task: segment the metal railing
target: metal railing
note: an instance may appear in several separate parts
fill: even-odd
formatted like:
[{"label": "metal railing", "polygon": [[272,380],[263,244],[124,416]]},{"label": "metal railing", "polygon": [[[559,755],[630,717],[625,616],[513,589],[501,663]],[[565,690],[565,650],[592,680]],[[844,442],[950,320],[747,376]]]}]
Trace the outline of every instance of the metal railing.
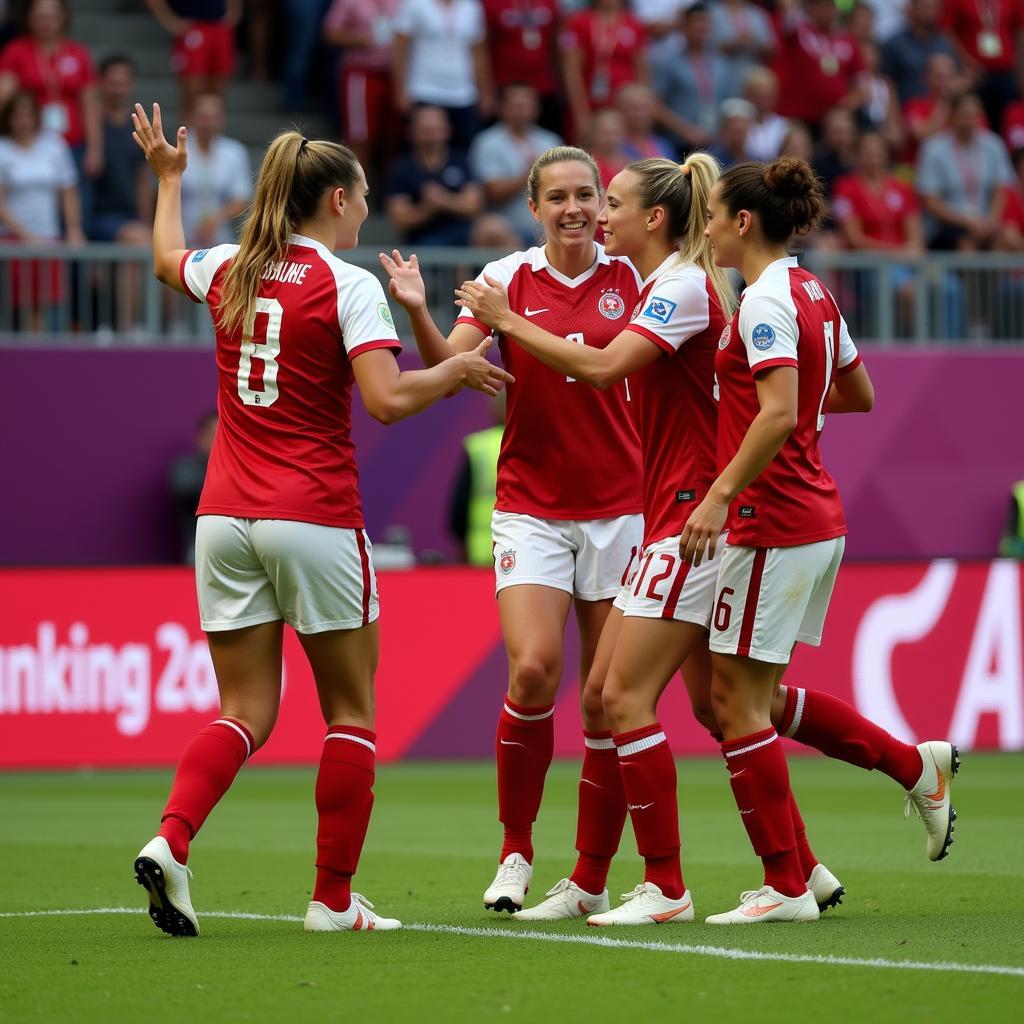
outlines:
[{"label": "metal railing", "polygon": [[[114,344],[210,345],[213,335],[208,310],[160,284],[152,275],[149,249],[98,243],[79,248],[0,245],[0,343],[37,344],[43,341],[89,346]],[[822,277],[835,296],[856,340],[892,344],[937,342],[973,346],[992,342],[1018,343],[1024,340],[1024,255],[1009,253],[932,253],[912,261],[885,253],[812,251],[801,256],[801,263]],[[462,281],[479,273],[485,263],[505,254],[483,249],[426,248],[417,250],[432,313],[439,327],[447,332],[454,318],[453,289]],[[342,255],[348,262],[367,268],[385,281],[375,249],[364,247]]]}]

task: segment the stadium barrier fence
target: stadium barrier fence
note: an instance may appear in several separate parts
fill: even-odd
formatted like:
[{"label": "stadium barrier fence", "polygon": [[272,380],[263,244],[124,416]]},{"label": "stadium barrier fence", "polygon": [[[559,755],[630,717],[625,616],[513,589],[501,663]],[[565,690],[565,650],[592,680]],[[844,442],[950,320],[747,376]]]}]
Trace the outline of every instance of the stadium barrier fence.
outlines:
[{"label": "stadium barrier fence", "polygon": [[[208,313],[182,295],[172,293],[152,277],[149,250],[124,245],[95,243],[82,247],[6,245],[0,247],[0,342],[30,343],[41,338],[86,346],[125,343],[160,345],[210,345],[212,334]],[[974,345],[994,341],[1014,342],[1024,337],[1024,256],[1012,253],[934,253],[912,260],[882,252],[840,252],[812,250],[802,259],[806,266],[822,276],[837,298],[856,339],[889,344],[939,342]],[[454,317],[453,288],[504,253],[483,249],[425,248],[417,250],[434,319],[445,330]],[[343,255],[347,261],[371,270],[384,280],[375,249],[363,247]]]},{"label": "stadium barrier fence", "polygon": [[[188,738],[218,713],[217,691],[209,653],[198,623],[192,573],[185,568],[0,570],[0,593],[7,597],[0,621],[0,769],[142,766],[173,766]],[[830,610],[821,648],[799,647],[785,683],[826,691],[845,699],[905,741],[947,737],[962,749],[1024,750],[1024,662],[1022,658],[1022,566],[1009,560],[978,563],[938,560],[901,564],[843,566]],[[417,758],[492,757],[495,721],[506,686],[506,666],[490,572],[463,568],[380,573],[382,656],[377,681],[378,756],[385,761]],[[312,764],[318,756],[323,729],[312,679],[295,636],[288,629],[285,646],[285,693],[276,731],[255,759],[264,764]],[[717,755],[716,745],[693,721],[681,683],[674,681],[658,711],[677,755]],[[582,748],[577,679],[564,678],[555,717],[556,755],[577,757]],[[565,660],[567,677],[578,660],[576,635],[570,634]]]}]

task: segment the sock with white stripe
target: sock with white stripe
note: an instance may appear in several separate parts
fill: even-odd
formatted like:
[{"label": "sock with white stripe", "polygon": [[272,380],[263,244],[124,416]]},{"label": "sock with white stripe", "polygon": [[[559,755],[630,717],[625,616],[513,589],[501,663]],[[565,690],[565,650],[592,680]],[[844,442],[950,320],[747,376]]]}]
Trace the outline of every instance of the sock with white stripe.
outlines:
[{"label": "sock with white stripe", "polygon": [[242,765],[255,747],[252,735],[242,723],[234,719],[222,717],[207,726],[193,737],[185,747],[175,773],[169,798],[162,815],[159,834],[165,838],[175,859],[182,864],[187,862],[190,841],[197,833],[214,807],[230,787]]},{"label": "sock with white stripe", "polygon": [[504,829],[503,843],[499,860],[504,861],[511,853],[518,853],[533,864],[532,827],[540,808],[546,775],[552,759],[554,743],[553,704],[540,707],[528,707],[515,704],[506,697],[499,719],[496,738],[496,756],[499,817]]},{"label": "sock with white stripe", "polygon": [[375,779],[375,733],[368,729],[347,725],[335,725],[328,728],[315,785],[315,801],[318,815],[316,877],[312,899],[337,912],[344,912],[350,905],[352,877],[355,873],[367,831],[374,799],[372,787]]},{"label": "sock with white stripe", "polygon": [[806,881],[798,854],[791,804],[790,780],[784,751],[774,727],[722,743],[721,748],[730,772],[730,782],[740,814],[755,853],[761,858],[765,871],[764,882],[783,894],[794,898],[806,892]]},{"label": "sock with white stripe", "polygon": [[625,796],[614,742],[610,731],[596,732],[584,731],[585,748],[579,790],[576,848],[579,856],[570,880],[588,893],[599,894],[604,890],[610,865],[618,849],[627,813]]},{"label": "sock with white stripe", "polygon": [[819,691],[787,686],[785,690],[786,701],[781,720],[777,724],[778,733],[814,748],[831,758],[841,760],[867,770],[878,770],[888,775],[909,791],[917,783],[923,767],[920,754],[915,746],[898,740],[885,730],[860,714],[855,708],[838,698]]},{"label": "sock with white stripe", "polygon": [[664,895],[672,899],[681,899],[685,890],[680,859],[680,842],[678,816],[676,767],[668,742],[660,724],[656,722],[650,726],[614,735],[623,787],[639,851],[645,862],[645,880],[658,885]]}]

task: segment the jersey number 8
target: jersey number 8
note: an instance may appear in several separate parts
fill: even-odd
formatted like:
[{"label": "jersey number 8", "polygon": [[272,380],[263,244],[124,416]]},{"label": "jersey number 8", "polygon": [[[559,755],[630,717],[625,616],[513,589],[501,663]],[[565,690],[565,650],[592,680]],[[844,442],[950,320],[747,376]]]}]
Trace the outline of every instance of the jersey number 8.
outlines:
[{"label": "jersey number 8", "polygon": [[[280,352],[280,339],[283,308],[277,299],[257,297],[252,313],[248,316],[244,325],[237,379],[238,394],[244,405],[270,407],[279,397],[277,382],[278,366],[277,358]],[[254,391],[250,385],[253,356],[263,362],[262,391]],[[257,340],[257,328],[263,328],[264,340]]]}]

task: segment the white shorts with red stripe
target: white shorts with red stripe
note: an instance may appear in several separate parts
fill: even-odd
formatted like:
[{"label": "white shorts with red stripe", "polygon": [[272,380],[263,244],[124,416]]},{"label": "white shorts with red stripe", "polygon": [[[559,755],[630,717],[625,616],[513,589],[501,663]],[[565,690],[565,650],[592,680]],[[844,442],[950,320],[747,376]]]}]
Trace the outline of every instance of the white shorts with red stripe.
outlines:
[{"label": "white shorts with red stripe", "polygon": [[621,588],[641,542],[643,534],[643,517],[637,514],[597,520],[555,520],[496,510],[491,518],[497,592],[511,586],[526,584],[543,585],[564,591],[585,602],[614,598]]},{"label": "white shorts with red stripe", "polygon": [[370,541],[362,529],[331,527],[303,522],[271,519],[257,520],[204,514],[197,519],[196,542],[196,578],[202,630],[209,632],[230,630],[283,619],[300,634],[359,628],[379,618],[379,604]]},{"label": "white shorts with red stripe", "polygon": [[627,617],[642,617],[691,622],[709,628],[719,564],[724,541],[719,542],[715,559],[705,559],[696,567],[678,557],[680,536],[676,535],[655,542],[644,548],[613,604]]},{"label": "white shorts with red stripe", "polygon": [[806,545],[782,548],[758,548],[727,546],[720,559],[709,645],[711,652],[744,656],[768,663],[788,664],[794,644],[799,641],[815,646],[820,645],[826,614],[845,547],[845,536]]}]

